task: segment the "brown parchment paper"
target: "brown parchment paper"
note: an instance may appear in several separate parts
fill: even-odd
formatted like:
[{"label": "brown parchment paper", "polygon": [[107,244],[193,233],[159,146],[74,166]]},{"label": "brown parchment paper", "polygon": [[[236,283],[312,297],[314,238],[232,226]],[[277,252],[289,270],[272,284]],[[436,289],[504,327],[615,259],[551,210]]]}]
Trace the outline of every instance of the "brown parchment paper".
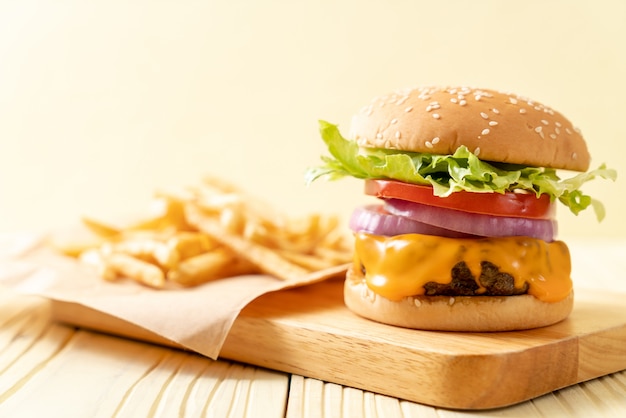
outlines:
[{"label": "brown parchment paper", "polygon": [[76,303],[135,324],[191,350],[216,360],[232,325],[242,309],[251,301],[265,293],[290,287],[302,286],[344,274],[345,265],[321,271],[290,281],[282,281],[267,275],[249,275],[226,278],[195,287],[182,289],[154,290],[129,281],[111,283],[101,279],[92,269],[72,258],[61,255],[46,245],[43,235],[29,234],[1,234],[0,239],[0,286],[25,294],[38,295],[53,300]]}]

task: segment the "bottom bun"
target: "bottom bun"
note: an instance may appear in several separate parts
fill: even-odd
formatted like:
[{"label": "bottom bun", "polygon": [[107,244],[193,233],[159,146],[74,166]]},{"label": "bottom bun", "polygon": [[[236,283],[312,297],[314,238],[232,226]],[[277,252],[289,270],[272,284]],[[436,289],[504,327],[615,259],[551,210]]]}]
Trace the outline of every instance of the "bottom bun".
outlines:
[{"label": "bottom bun", "polygon": [[374,293],[367,285],[363,276],[356,275],[353,270],[349,268],[344,286],[344,300],[347,307],[356,314],[381,323],[414,329],[448,331],[489,332],[494,331],[507,331],[529,329],[550,325],[565,319],[571,312],[573,305],[573,291],[565,299],[553,303],[543,302],[531,295],[503,296],[411,296],[398,301],[391,300]]}]

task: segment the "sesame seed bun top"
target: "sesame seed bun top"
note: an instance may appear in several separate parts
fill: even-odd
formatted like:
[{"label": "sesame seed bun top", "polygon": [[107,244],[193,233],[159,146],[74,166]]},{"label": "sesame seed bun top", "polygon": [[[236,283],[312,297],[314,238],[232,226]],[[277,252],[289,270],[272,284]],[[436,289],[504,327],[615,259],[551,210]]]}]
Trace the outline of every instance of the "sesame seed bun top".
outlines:
[{"label": "sesame seed bun top", "polygon": [[590,156],[584,139],[571,122],[558,112],[538,102],[513,94],[484,89],[477,89],[465,87],[423,87],[400,91],[376,98],[353,117],[349,138],[364,147],[382,148],[438,154],[453,154],[459,146],[464,145],[483,160],[578,171],[585,171],[589,168]]}]

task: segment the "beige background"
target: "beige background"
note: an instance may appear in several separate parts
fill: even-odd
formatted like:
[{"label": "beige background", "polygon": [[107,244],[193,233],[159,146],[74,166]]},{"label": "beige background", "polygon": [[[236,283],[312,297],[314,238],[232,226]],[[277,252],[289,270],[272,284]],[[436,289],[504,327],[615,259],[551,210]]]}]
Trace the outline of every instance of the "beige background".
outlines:
[{"label": "beige background", "polygon": [[144,208],[155,189],[195,184],[205,174],[215,174],[235,182],[295,215],[313,211],[338,212],[346,218],[354,206],[370,200],[361,193],[361,183],[353,179],[304,187],[301,175],[305,167],[316,164],[324,148],[316,130],[318,118],[341,124],[345,132],[351,115],[373,97],[400,87],[421,84],[461,84],[515,91],[550,105],[568,116],[584,133],[593,156],[592,166],[606,162],[622,174],[617,183],[595,181],[585,189],[606,204],[609,217],[599,225],[590,211],[577,217],[559,210],[561,236],[626,236],[624,182],[626,174],[626,81],[626,1],[397,1],[160,1],[0,1],[0,231],[39,230],[71,224],[82,214],[113,215]]}]

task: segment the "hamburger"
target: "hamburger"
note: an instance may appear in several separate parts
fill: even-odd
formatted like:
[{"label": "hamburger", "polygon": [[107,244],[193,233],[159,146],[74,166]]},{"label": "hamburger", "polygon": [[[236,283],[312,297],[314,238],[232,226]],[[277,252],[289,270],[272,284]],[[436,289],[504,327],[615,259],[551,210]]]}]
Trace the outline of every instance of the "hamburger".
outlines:
[{"label": "hamburger", "polygon": [[407,89],[376,98],[354,116],[346,139],[335,124],[320,120],[320,133],[331,155],[322,157],[323,165],[306,170],[306,183],[322,178],[333,180],[347,176],[363,179],[365,194],[373,196],[373,204],[355,208],[349,223],[354,235],[354,260],[348,269],[344,286],[344,299],[347,307],[360,316],[386,324],[418,329],[452,331],[502,331],[527,329],[549,325],[563,320],[570,314],[573,304],[570,255],[566,243],[557,239],[556,205],[562,204],[576,214],[591,207],[600,221],[605,216],[602,204],[581,191],[582,184],[598,177],[615,180],[616,172],[603,165],[589,172],[590,155],[582,134],[562,114],[536,101],[512,93],[465,87],[422,87]]}]

